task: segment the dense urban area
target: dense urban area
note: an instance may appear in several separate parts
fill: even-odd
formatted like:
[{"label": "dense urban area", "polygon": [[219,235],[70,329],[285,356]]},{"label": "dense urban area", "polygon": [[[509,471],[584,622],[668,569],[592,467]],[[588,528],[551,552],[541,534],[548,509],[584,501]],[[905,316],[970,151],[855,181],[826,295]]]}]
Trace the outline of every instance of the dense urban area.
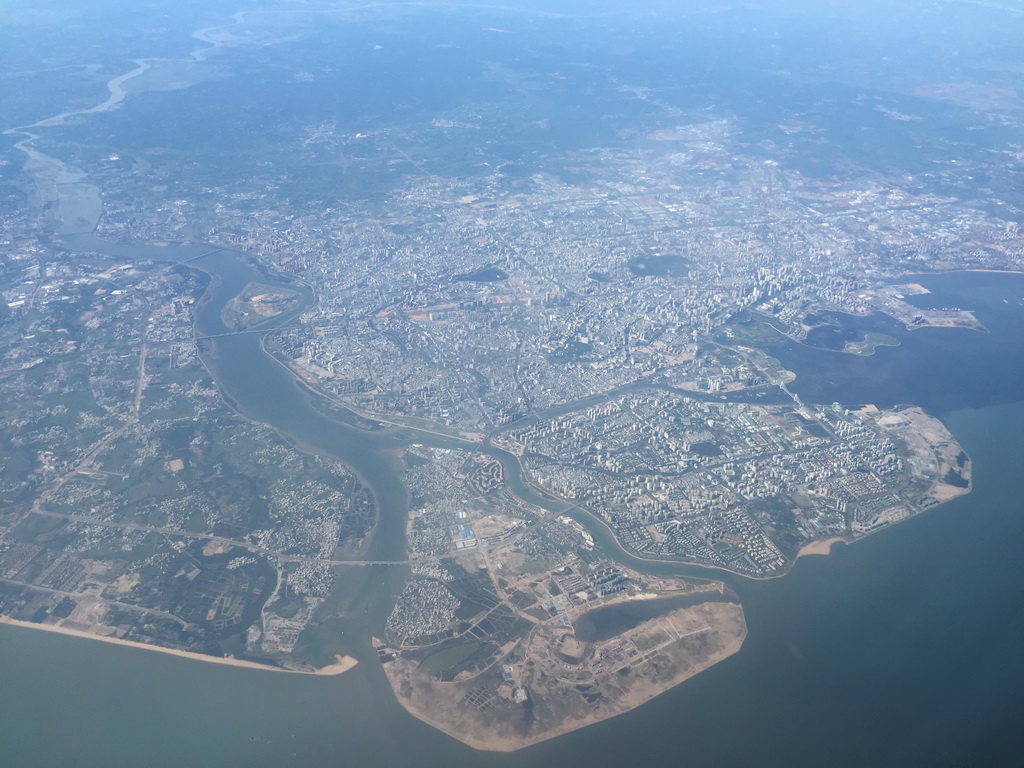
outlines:
[{"label": "dense urban area", "polygon": [[[245,149],[260,160],[230,174],[191,158],[186,147],[114,142],[134,96],[10,127],[0,198],[0,379],[4,393],[0,465],[0,617],[304,672],[326,664],[318,629],[345,611],[343,574],[362,565],[391,562],[404,578],[372,642],[398,697],[414,714],[481,749],[512,749],[626,711],[739,650],[747,631],[741,606],[723,577],[781,577],[801,555],[875,532],[970,491],[971,461],[940,421],[917,406],[803,401],[773,349],[799,343],[833,355],[876,355],[921,328],[986,329],[968,308],[931,306],[919,275],[947,270],[1024,270],[1021,212],[991,189],[983,205],[958,193],[982,162],[947,143],[924,171],[885,173],[839,162],[827,173],[811,173],[797,160],[807,141],[827,146],[830,132],[810,114],[793,115],[755,143],[738,118],[672,106],[653,88],[597,72],[588,75],[609,104],[606,142],[560,148],[557,140],[525,167],[513,148],[491,149],[526,91],[553,88],[550,72],[525,74],[494,63],[487,75],[514,95],[361,126],[328,119],[276,125],[276,140]],[[216,382],[217,340],[198,332],[194,321],[215,280],[199,261],[161,262],[95,244],[195,245],[198,253],[234,253],[259,272],[220,312],[225,334],[260,334],[263,349],[300,383],[322,414],[395,439],[407,500],[404,557],[370,560],[382,512],[373,485],[342,462],[244,414]],[[161,59],[138,75],[140,96],[189,70],[201,84],[203,67],[227,49],[264,44],[267,33],[236,21],[231,32],[197,31],[201,54],[161,75]],[[642,562],[706,567],[706,578],[645,575]],[[922,119],[880,102],[860,106],[897,125]],[[922,98],[974,107],[965,91],[937,86]],[[607,635],[601,611],[626,611],[628,627]],[[1008,144],[999,161],[1020,173],[1024,149]],[[286,87],[301,89],[315,76],[297,67]],[[540,135],[549,128],[531,106],[525,117]],[[1017,119],[994,109],[978,121]]]}]

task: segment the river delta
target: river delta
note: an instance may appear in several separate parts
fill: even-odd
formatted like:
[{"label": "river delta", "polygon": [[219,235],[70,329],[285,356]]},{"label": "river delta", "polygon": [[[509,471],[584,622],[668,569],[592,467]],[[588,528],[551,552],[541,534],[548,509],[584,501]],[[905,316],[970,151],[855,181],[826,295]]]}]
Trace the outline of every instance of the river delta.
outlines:
[{"label": "river delta", "polygon": [[[740,77],[700,67],[742,43],[731,17],[693,12],[691,51],[653,17],[632,16],[628,35],[578,10],[341,6],[297,12],[175,10],[144,55],[11,72],[8,82],[51,76],[54,97],[8,88],[20,125],[6,127],[4,279],[3,380],[6,389],[0,542],[0,742],[16,765],[296,765],[618,765],[628,762],[710,765],[1017,765],[1014,714],[1021,707],[1018,436],[1024,424],[1024,258],[1012,178],[991,169],[992,146],[1014,163],[1015,100],[994,85],[934,85],[945,65],[931,60],[904,83],[870,68],[826,84],[797,79],[759,35]],[[824,61],[833,51],[799,24],[776,32]],[[750,98],[768,71],[782,108]],[[580,41],[616,37],[611,57]],[[977,10],[997,37],[1000,9]],[[527,30],[538,48],[516,46],[514,29]],[[774,13],[745,10],[773,30]],[[336,34],[358,42],[339,53]]]}]

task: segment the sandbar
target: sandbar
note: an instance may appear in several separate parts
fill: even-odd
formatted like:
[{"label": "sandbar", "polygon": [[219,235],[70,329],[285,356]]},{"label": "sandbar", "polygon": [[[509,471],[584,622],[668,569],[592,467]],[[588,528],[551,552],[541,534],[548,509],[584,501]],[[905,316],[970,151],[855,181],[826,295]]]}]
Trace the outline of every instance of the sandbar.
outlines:
[{"label": "sandbar", "polygon": [[[335,655],[336,662],[316,670],[312,673],[319,675],[339,675],[351,669],[357,665],[358,661],[352,657],[339,655]],[[296,670],[284,670],[287,671],[298,671]]]},{"label": "sandbar", "polygon": [[335,675],[340,674],[352,668],[358,663],[356,659],[345,656],[336,656],[336,662],[320,669],[288,669],[230,657],[218,657],[111,637],[52,624],[45,624],[23,621],[0,615],[0,624],[4,624],[45,631],[145,650],[154,651],[192,660],[257,670],[302,674]]},{"label": "sandbar", "polygon": [[804,545],[797,554],[797,559],[806,556],[826,556],[830,555],[833,544],[847,541],[842,537],[831,537],[831,538],[815,540]]}]

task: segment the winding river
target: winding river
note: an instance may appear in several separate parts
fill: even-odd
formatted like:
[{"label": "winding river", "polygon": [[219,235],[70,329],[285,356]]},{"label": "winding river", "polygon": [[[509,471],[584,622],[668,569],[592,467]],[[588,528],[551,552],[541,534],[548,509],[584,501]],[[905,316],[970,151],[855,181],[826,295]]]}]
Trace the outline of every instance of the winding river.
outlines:
[{"label": "winding river", "polygon": [[[809,402],[917,402],[943,418],[975,462],[973,494],[826,557],[802,559],[787,578],[759,581],[725,576],[742,598],[750,631],[742,652],[631,713],[516,754],[478,754],[412,718],[397,704],[377,663],[364,663],[337,679],[226,668],[16,627],[0,627],[0,740],[5,766],[101,765],[111,768],[206,766],[446,768],[585,765],[598,768],[635,764],[798,767],[1013,766],[1024,764],[1018,721],[1024,706],[1024,616],[1020,595],[1024,511],[1019,486],[1024,426],[1024,317],[1021,278],[946,276],[926,281],[941,304],[974,307],[993,334],[923,330],[901,336],[902,346],[863,359],[796,346],[775,355],[801,376],[792,388]],[[365,641],[371,627],[380,626],[406,573],[404,527],[408,506],[398,451],[411,441],[484,451],[504,461],[511,489],[530,502],[561,511],[568,505],[536,496],[524,483],[516,459],[500,451],[404,430],[369,432],[323,416],[296,378],[262,350],[260,334],[221,335],[219,307],[259,272],[243,255],[207,246],[158,246],[105,243],[92,236],[102,203],[82,172],[34,148],[40,123],[11,130],[39,185],[36,204],[57,203],[62,241],[70,251],[99,252],[126,259],[188,262],[215,278],[195,320],[198,335],[207,336],[201,356],[229,402],[243,414],[271,425],[306,450],[334,455],[353,468],[376,495],[380,519],[367,559],[397,564],[346,569],[351,617],[330,623],[336,650],[375,660]],[[603,548],[629,565],[646,570],[708,576],[706,569],[640,562],[619,549],[603,524],[576,510]],[[215,31],[193,35],[210,46],[191,55],[198,61],[219,44]],[[122,74],[100,108],[126,93]],[[143,76],[143,64],[160,60],[144,59],[125,75]]]},{"label": "winding river", "polygon": [[[201,358],[229,404],[244,416],[271,426],[303,450],[335,457],[348,465],[373,492],[378,506],[378,521],[366,560],[405,562],[405,528],[408,511],[408,495],[402,481],[401,450],[413,443],[484,453],[502,462],[509,489],[525,501],[548,510],[571,515],[585,525],[607,554],[636,569],[658,575],[687,575],[694,578],[719,578],[722,572],[684,564],[643,560],[625,552],[602,521],[578,506],[540,493],[524,478],[522,466],[517,456],[495,447],[407,427],[367,431],[343,420],[331,418],[312,402],[319,396],[300,383],[294,375],[264,348],[265,334],[288,323],[304,311],[313,298],[311,289],[288,277],[266,273],[243,254],[211,245],[156,246],[107,243],[89,234],[66,237],[60,242],[73,251],[105,254],[121,258],[183,263],[208,274],[212,279],[194,318]],[[260,326],[260,332],[233,333],[220,321],[222,308],[252,280],[300,291],[306,302],[293,311]]]},{"label": "winding river", "polygon": [[[598,726],[510,755],[481,755],[414,720],[397,705],[366,638],[386,618],[392,596],[406,578],[404,528],[408,505],[398,452],[411,441],[485,451],[505,461],[510,487],[530,502],[562,511],[568,505],[536,496],[524,483],[515,456],[408,429],[366,431],[323,415],[293,375],[263,350],[260,333],[225,335],[219,309],[251,279],[279,281],[311,298],[308,289],[282,277],[266,276],[241,254],[208,246],[154,246],[104,243],[87,234],[63,239],[69,251],[108,253],[119,258],[185,262],[212,275],[211,285],[195,319],[204,361],[229,402],[243,414],[271,425],[305,450],[334,455],[353,468],[376,495],[380,519],[367,559],[395,565],[342,567],[349,610],[312,641],[370,662],[335,680],[227,669],[13,627],[0,627],[0,678],[3,682],[0,740],[16,765],[68,765],[85,753],[109,766],[154,765],[365,766],[618,766],[628,762],[710,765],[762,765],[766,754],[785,766],[1019,765],[1024,752],[1011,738],[1024,700],[1024,611],[1020,611],[1019,541],[1024,540],[1024,517],[1018,483],[1024,425],[1022,332],[1024,328],[1024,280],[1019,276],[970,275],[927,278],[935,301],[975,307],[991,334],[926,329],[906,333],[901,345],[862,359],[801,347],[777,353],[800,376],[794,386],[809,400],[817,394],[846,402],[925,401],[944,419],[976,463],[973,494],[825,557],[801,560],[786,578],[760,581],[724,576],[743,601],[750,631],[742,652],[642,707]],[[610,554],[644,570],[708,576],[705,569],[639,561],[618,549],[603,525],[575,510]],[[842,364],[857,373],[841,385],[835,371]],[[51,738],[57,716],[65,738]]]}]

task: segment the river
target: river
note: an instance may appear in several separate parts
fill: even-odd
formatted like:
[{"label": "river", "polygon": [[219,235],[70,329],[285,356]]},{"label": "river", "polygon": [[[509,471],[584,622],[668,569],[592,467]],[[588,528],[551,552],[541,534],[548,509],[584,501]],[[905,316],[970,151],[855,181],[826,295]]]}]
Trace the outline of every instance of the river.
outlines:
[{"label": "river", "polygon": [[477,753],[411,718],[397,705],[377,665],[366,663],[338,678],[292,676],[229,668],[14,627],[0,626],[0,739],[7,764],[14,766],[343,766],[534,766],[652,764],[707,766],[1017,766],[1024,755],[1017,736],[1017,714],[1024,706],[1024,614],[1021,610],[1019,542],[1024,534],[1019,488],[1024,402],[950,413],[946,421],[976,462],[973,494],[825,557],[802,559],[787,578],[740,584],[750,631],[742,652],[627,715],[508,756]]},{"label": "river", "polygon": [[[229,668],[9,626],[0,626],[0,742],[11,766],[272,766],[460,766],[672,764],[706,766],[761,764],[787,766],[1019,765],[1024,752],[1015,739],[1016,715],[1024,706],[1024,664],[1017,649],[1024,636],[1018,543],[1024,531],[1017,481],[1024,457],[1019,437],[1024,430],[1021,339],[1023,280],[1020,276],[976,275],[921,278],[935,293],[924,301],[975,306],[991,332],[925,330],[901,333],[902,346],[859,358],[794,345],[777,356],[800,375],[793,388],[806,398],[853,402],[920,402],[941,415],[975,461],[974,493],[824,558],[803,558],[786,578],[763,581],[728,578],[746,609],[750,633],[742,652],[629,714],[511,755],[479,754],[410,717],[397,703],[366,645],[367,635],[382,623],[405,567],[354,567],[344,575],[365,612],[331,625],[332,649],[352,652],[365,662],[339,678],[291,676]],[[122,257],[185,261],[216,276],[196,318],[197,332],[205,337],[203,358],[228,400],[245,415],[270,424],[306,449],[338,456],[355,470],[377,496],[380,520],[368,560],[402,560],[407,502],[397,450],[412,440],[450,445],[453,441],[403,430],[368,432],[324,418],[292,375],[263,351],[259,334],[224,335],[218,311],[248,280],[268,280],[240,254],[204,247],[108,246],[88,235],[67,241],[75,249],[108,251]],[[513,456],[486,449],[505,461],[514,490],[548,507],[524,486]],[[666,565],[651,570],[709,574],[699,569]],[[614,546],[606,531],[588,521],[605,545]]]}]

